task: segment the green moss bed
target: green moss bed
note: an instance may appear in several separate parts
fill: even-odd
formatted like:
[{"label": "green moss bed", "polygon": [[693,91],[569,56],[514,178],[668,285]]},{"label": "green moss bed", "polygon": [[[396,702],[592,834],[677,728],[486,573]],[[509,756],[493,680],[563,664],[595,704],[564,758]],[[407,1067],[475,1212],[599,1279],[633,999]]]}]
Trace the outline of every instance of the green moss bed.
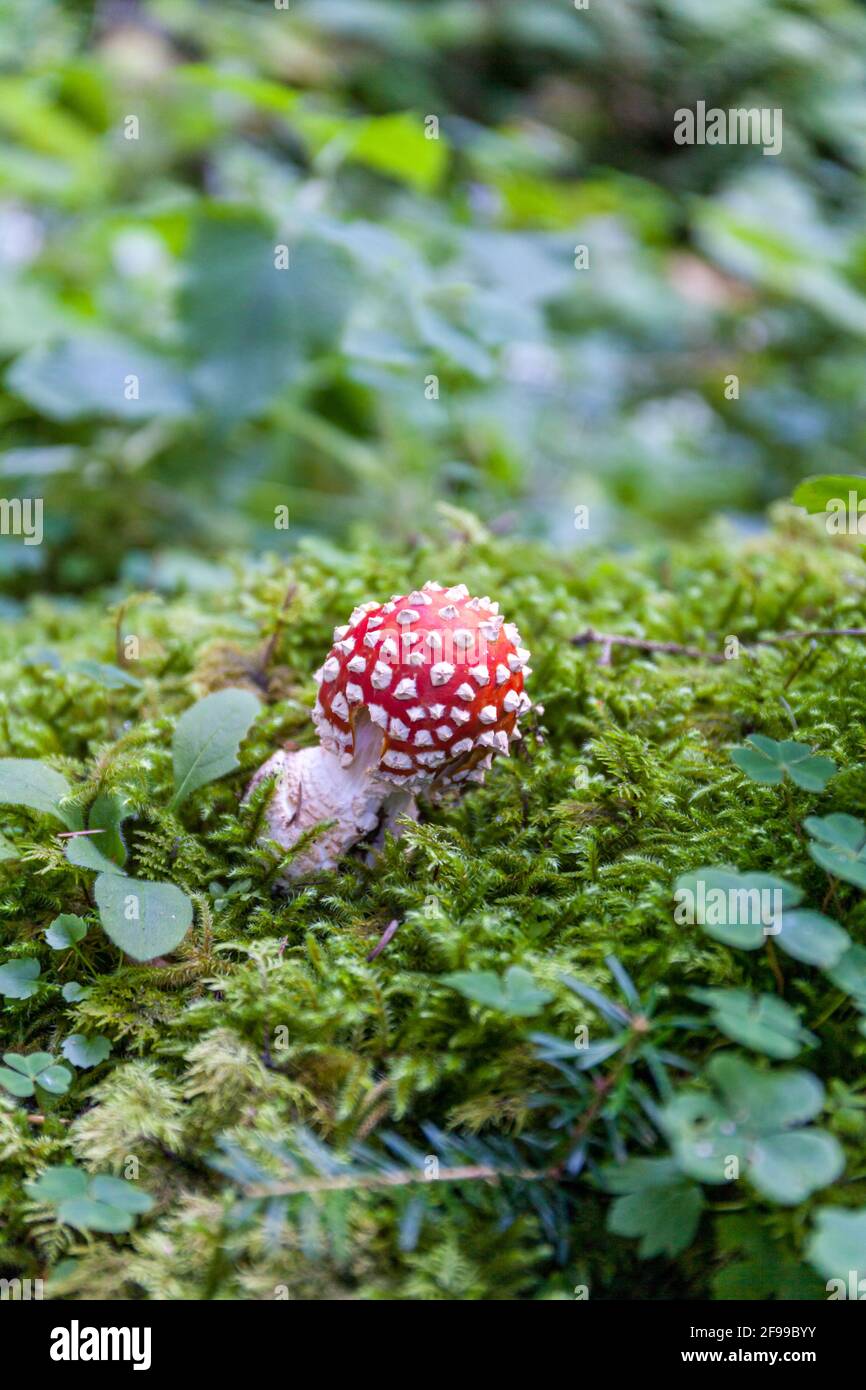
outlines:
[{"label": "green moss bed", "polygon": [[[82,813],[102,794],[122,795],[128,875],[176,884],[193,903],[192,929],[161,963],[132,963],[103,932],[90,871],[67,861],[58,820],[22,806],[3,806],[1,962],[38,962],[32,991],[3,998],[3,1052],[66,1068],[68,1089],[0,1090],[0,1275],[44,1279],[48,1296],[121,1299],[394,1298],[403,1299],[826,1298],[826,1280],[866,1264],[866,1099],[863,1082],[866,918],[854,824],[837,874],[818,863],[808,823],[840,813],[866,820],[866,646],[853,637],[758,642],[777,633],[866,625],[866,571],[856,551],[782,509],[767,531],[744,542],[727,532],[641,554],[555,553],[473,527],[421,540],[408,553],[304,547],[290,558],[236,563],[218,591],[32,599],[3,624],[2,756],[41,760],[67,777]],[[531,711],[517,755],[497,760],[484,785],[434,803],[372,862],[360,846],[333,872],[279,894],[280,855],[262,841],[262,798],[240,806],[249,774],[283,741],[312,742],[313,671],[355,603],[409,591],[430,577],[497,598],[532,650]],[[770,936],[749,948],[674,919],[674,884],[703,865],[776,876],[802,892],[801,904],[847,932],[844,952],[823,952],[821,921],[810,923],[821,963],[796,958]],[[254,689],[262,707],[239,752],[239,769],[200,788],[172,813],[172,729],[187,706],[224,685]],[[730,759],[751,733],[802,744],[836,764],[822,791],[756,781]],[[702,648],[709,656],[650,651],[570,641],[586,628]],[[67,913],[86,922],[86,934],[65,948],[45,935]],[[724,1181],[711,1166],[720,1144],[740,1160]],[[712,662],[732,635],[742,644],[739,658]]]}]

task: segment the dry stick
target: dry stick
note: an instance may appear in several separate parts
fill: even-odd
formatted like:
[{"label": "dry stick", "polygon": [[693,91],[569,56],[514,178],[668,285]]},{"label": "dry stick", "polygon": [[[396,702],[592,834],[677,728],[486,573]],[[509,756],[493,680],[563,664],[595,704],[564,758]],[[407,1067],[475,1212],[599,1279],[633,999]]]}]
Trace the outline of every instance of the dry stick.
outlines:
[{"label": "dry stick", "polygon": [[[366,1189],[396,1187],[431,1181],[414,1170],[400,1170],[392,1173],[372,1174],[348,1174],[332,1177],[299,1179],[294,1181],[246,1188],[246,1195],[251,1198],[283,1196],[364,1188]],[[484,1180],[494,1182],[509,1178],[518,1178],[524,1180],[540,1180],[549,1178],[555,1174],[551,1169],[502,1170],[486,1165],[466,1165],[439,1170],[436,1181]]]},{"label": "dry stick", "polygon": [[[571,645],[578,646],[599,645],[603,648],[597,665],[610,666],[613,646],[619,646],[644,651],[686,656],[692,659],[712,662],[718,664],[726,660],[724,653],[710,652],[696,646],[670,641],[662,641],[618,634],[602,633],[590,627],[570,639]],[[792,630],[775,634],[770,637],[755,639],[753,646],[770,646],[802,639],[812,639],[820,637],[866,637],[866,628],[818,628],[803,630]],[[750,648],[743,643],[742,650],[749,652]]]}]

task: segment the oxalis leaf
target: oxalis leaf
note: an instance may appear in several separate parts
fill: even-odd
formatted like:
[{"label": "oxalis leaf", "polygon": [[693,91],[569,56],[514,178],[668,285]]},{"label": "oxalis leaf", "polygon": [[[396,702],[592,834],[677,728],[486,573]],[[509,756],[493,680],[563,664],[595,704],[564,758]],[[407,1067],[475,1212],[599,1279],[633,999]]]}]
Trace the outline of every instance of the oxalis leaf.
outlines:
[{"label": "oxalis leaf", "polygon": [[740,989],[693,989],[689,991],[690,997],[710,1006],[713,1022],[726,1036],[739,1043],[777,1059],[786,1060],[793,1058],[806,1046],[814,1046],[818,1040],[801,1026],[798,1013],[783,1001],[769,994],[755,995]]},{"label": "oxalis leaf", "polygon": [[80,808],[73,806],[61,806],[61,802],[71,795],[71,787],[62,775],[38,760],[28,759],[5,758],[0,760],[0,804],[12,804],[25,806],[61,820],[70,829],[79,829],[82,822]]},{"label": "oxalis leaf", "polygon": [[[836,1289],[837,1296],[852,1296],[848,1287],[850,1272],[854,1273],[856,1285],[866,1277],[866,1207],[847,1210],[836,1207],[822,1207],[817,1212],[813,1233],[806,1246],[806,1255],[812,1265],[829,1280],[842,1280],[844,1291]],[[860,1297],[859,1291],[853,1297]]]},{"label": "oxalis leaf", "polygon": [[825,1096],[820,1081],[809,1072],[791,1070],[763,1071],[728,1053],[711,1060],[705,1071],[717,1094],[685,1090],[666,1106],[660,1117],[682,1172],[704,1183],[725,1183],[744,1175],[761,1194],[783,1205],[795,1205],[816,1190],[834,1181],[844,1169],[844,1156],[835,1138],[821,1129],[799,1129],[820,1111]]},{"label": "oxalis leaf", "polygon": [[710,936],[724,944],[746,950],[755,950],[761,947],[768,936],[779,937],[785,911],[798,905],[803,896],[800,889],[783,879],[763,873],[741,874],[725,865],[702,867],[678,878],[674,890],[675,903],[674,920],[679,925],[698,924]]},{"label": "oxalis leaf", "polygon": [[135,880],[118,873],[101,873],[94,883],[94,893],[103,926],[110,939],[128,955],[138,961],[146,961],[174,950],[186,934],[193,920],[193,912],[191,900],[174,884],[144,880]]},{"label": "oxalis leaf", "polygon": [[176,810],[191,794],[202,786],[236,769],[239,745],[256,717],[260,708],[258,698],[247,690],[229,688],[206,696],[184,712],[177,724],[172,744],[175,792],[169,807]]},{"label": "oxalis leaf", "polygon": [[746,739],[749,746],[730,749],[731,760],[752,780],[762,784],[773,785],[781,782],[786,773],[798,787],[809,791],[822,792],[837,769],[835,762],[827,757],[815,755],[808,745],[789,740],[778,742],[763,735],[755,734]]},{"label": "oxalis leaf", "polygon": [[811,857],[829,873],[862,889],[866,889],[866,827],[858,818],[842,813],[836,813],[824,818],[810,816],[802,823],[814,842],[808,846]]},{"label": "oxalis leaf", "polygon": [[550,993],[538,987],[529,973],[520,967],[513,966],[508,969],[503,978],[491,971],[469,972],[456,972],[443,976],[443,981],[467,998],[513,1016],[534,1016],[553,997]]}]

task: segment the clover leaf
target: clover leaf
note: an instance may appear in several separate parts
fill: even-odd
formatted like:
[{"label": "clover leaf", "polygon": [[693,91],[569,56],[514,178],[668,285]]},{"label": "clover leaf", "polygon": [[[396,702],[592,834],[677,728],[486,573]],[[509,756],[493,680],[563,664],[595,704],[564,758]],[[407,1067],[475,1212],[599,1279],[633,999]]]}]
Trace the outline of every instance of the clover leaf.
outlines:
[{"label": "clover leaf", "polygon": [[832,875],[866,890],[866,827],[858,818],[842,813],[835,813],[826,817],[809,817],[802,823],[814,842],[809,847],[809,852],[814,861]]},{"label": "clover leaf", "polygon": [[691,1091],[679,1094],[662,1110],[661,1119],[682,1172],[705,1183],[722,1183],[744,1175],[760,1193],[783,1205],[794,1205],[839,1176],[845,1164],[836,1138],[821,1129],[802,1127],[822,1109],[824,1089],[813,1074],[799,1070],[762,1071],[732,1054],[721,1054],[708,1063],[707,1075],[716,1093]]},{"label": "clover leaf", "polygon": [[513,1016],[535,1016],[553,996],[547,991],[538,987],[530,973],[518,966],[510,966],[503,978],[491,971],[471,972],[456,972],[443,976],[443,980],[468,999]]},{"label": "clover leaf", "polygon": [[105,1175],[90,1176],[72,1165],[48,1167],[34,1180],[24,1184],[26,1193],[34,1200],[56,1208],[56,1215],[62,1223],[84,1230],[94,1230],[110,1233],[121,1233],[131,1229],[136,1215],[143,1214],[153,1209],[153,1197],[137,1189],[132,1182]]},{"label": "clover leaf", "polygon": [[725,865],[701,867],[679,878],[674,887],[675,907],[674,920],[679,924],[699,924],[708,935],[725,944],[747,950],[760,949],[768,935],[776,935],[786,909],[797,907],[803,896],[800,889],[783,879],[764,873],[739,873]]},{"label": "clover leaf", "polygon": [[813,1232],[806,1246],[806,1255],[812,1265],[828,1279],[842,1279],[847,1285],[850,1272],[854,1272],[856,1281],[866,1278],[866,1207],[848,1210],[835,1207],[818,1208]]},{"label": "clover leaf", "polygon": [[4,1054],[3,1060],[6,1066],[0,1069],[0,1085],[11,1094],[21,1098],[29,1097],[35,1094],[36,1085],[53,1095],[66,1094],[72,1081],[72,1073],[49,1053],[18,1054],[9,1052]]},{"label": "clover leaf", "polygon": [[809,745],[787,740],[779,742],[758,733],[747,738],[747,745],[730,749],[731,760],[752,780],[761,784],[774,785],[782,781],[786,773],[797,786],[807,791],[822,792],[837,769],[836,763],[830,758],[814,754]]},{"label": "clover leaf", "polygon": [[793,1058],[806,1046],[816,1046],[817,1038],[801,1026],[797,1012],[782,1000],[767,994],[756,995],[741,989],[692,989],[689,996],[711,1007],[713,1021],[723,1033],[734,1041],[777,1059],[786,1060]]}]

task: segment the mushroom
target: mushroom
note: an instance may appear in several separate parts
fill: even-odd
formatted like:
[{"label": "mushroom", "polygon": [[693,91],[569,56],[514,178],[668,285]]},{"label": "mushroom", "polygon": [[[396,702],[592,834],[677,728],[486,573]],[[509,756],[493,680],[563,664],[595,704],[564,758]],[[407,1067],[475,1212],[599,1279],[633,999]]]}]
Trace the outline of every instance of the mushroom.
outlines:
[{"label": "mushroom", "polygon": [[266,813],[270,837],[290,849],[304,833],[323,822],[333,822],[314,843],[292,859],[282,883],[315,869],[331,868],[346,849],[375,830],[393,829],[399,816],[416,816],[415,794],[482,780],[496,753],[508,755],[510,743],[519,737],[518,720],[531,706],[523,687],[529,656],[514,625],[506,622],[488,597],[471,598],[465,584],[447,587],[431,581],[406,596],[395,595],[387,603],[366,602],[355,609],[346,624],[334,629],[334,645],[316,676],[320,691],[312,714],[321,745],[277,752],[256,772],[246,795],[264,778],[277,774],[274,792]]}]

